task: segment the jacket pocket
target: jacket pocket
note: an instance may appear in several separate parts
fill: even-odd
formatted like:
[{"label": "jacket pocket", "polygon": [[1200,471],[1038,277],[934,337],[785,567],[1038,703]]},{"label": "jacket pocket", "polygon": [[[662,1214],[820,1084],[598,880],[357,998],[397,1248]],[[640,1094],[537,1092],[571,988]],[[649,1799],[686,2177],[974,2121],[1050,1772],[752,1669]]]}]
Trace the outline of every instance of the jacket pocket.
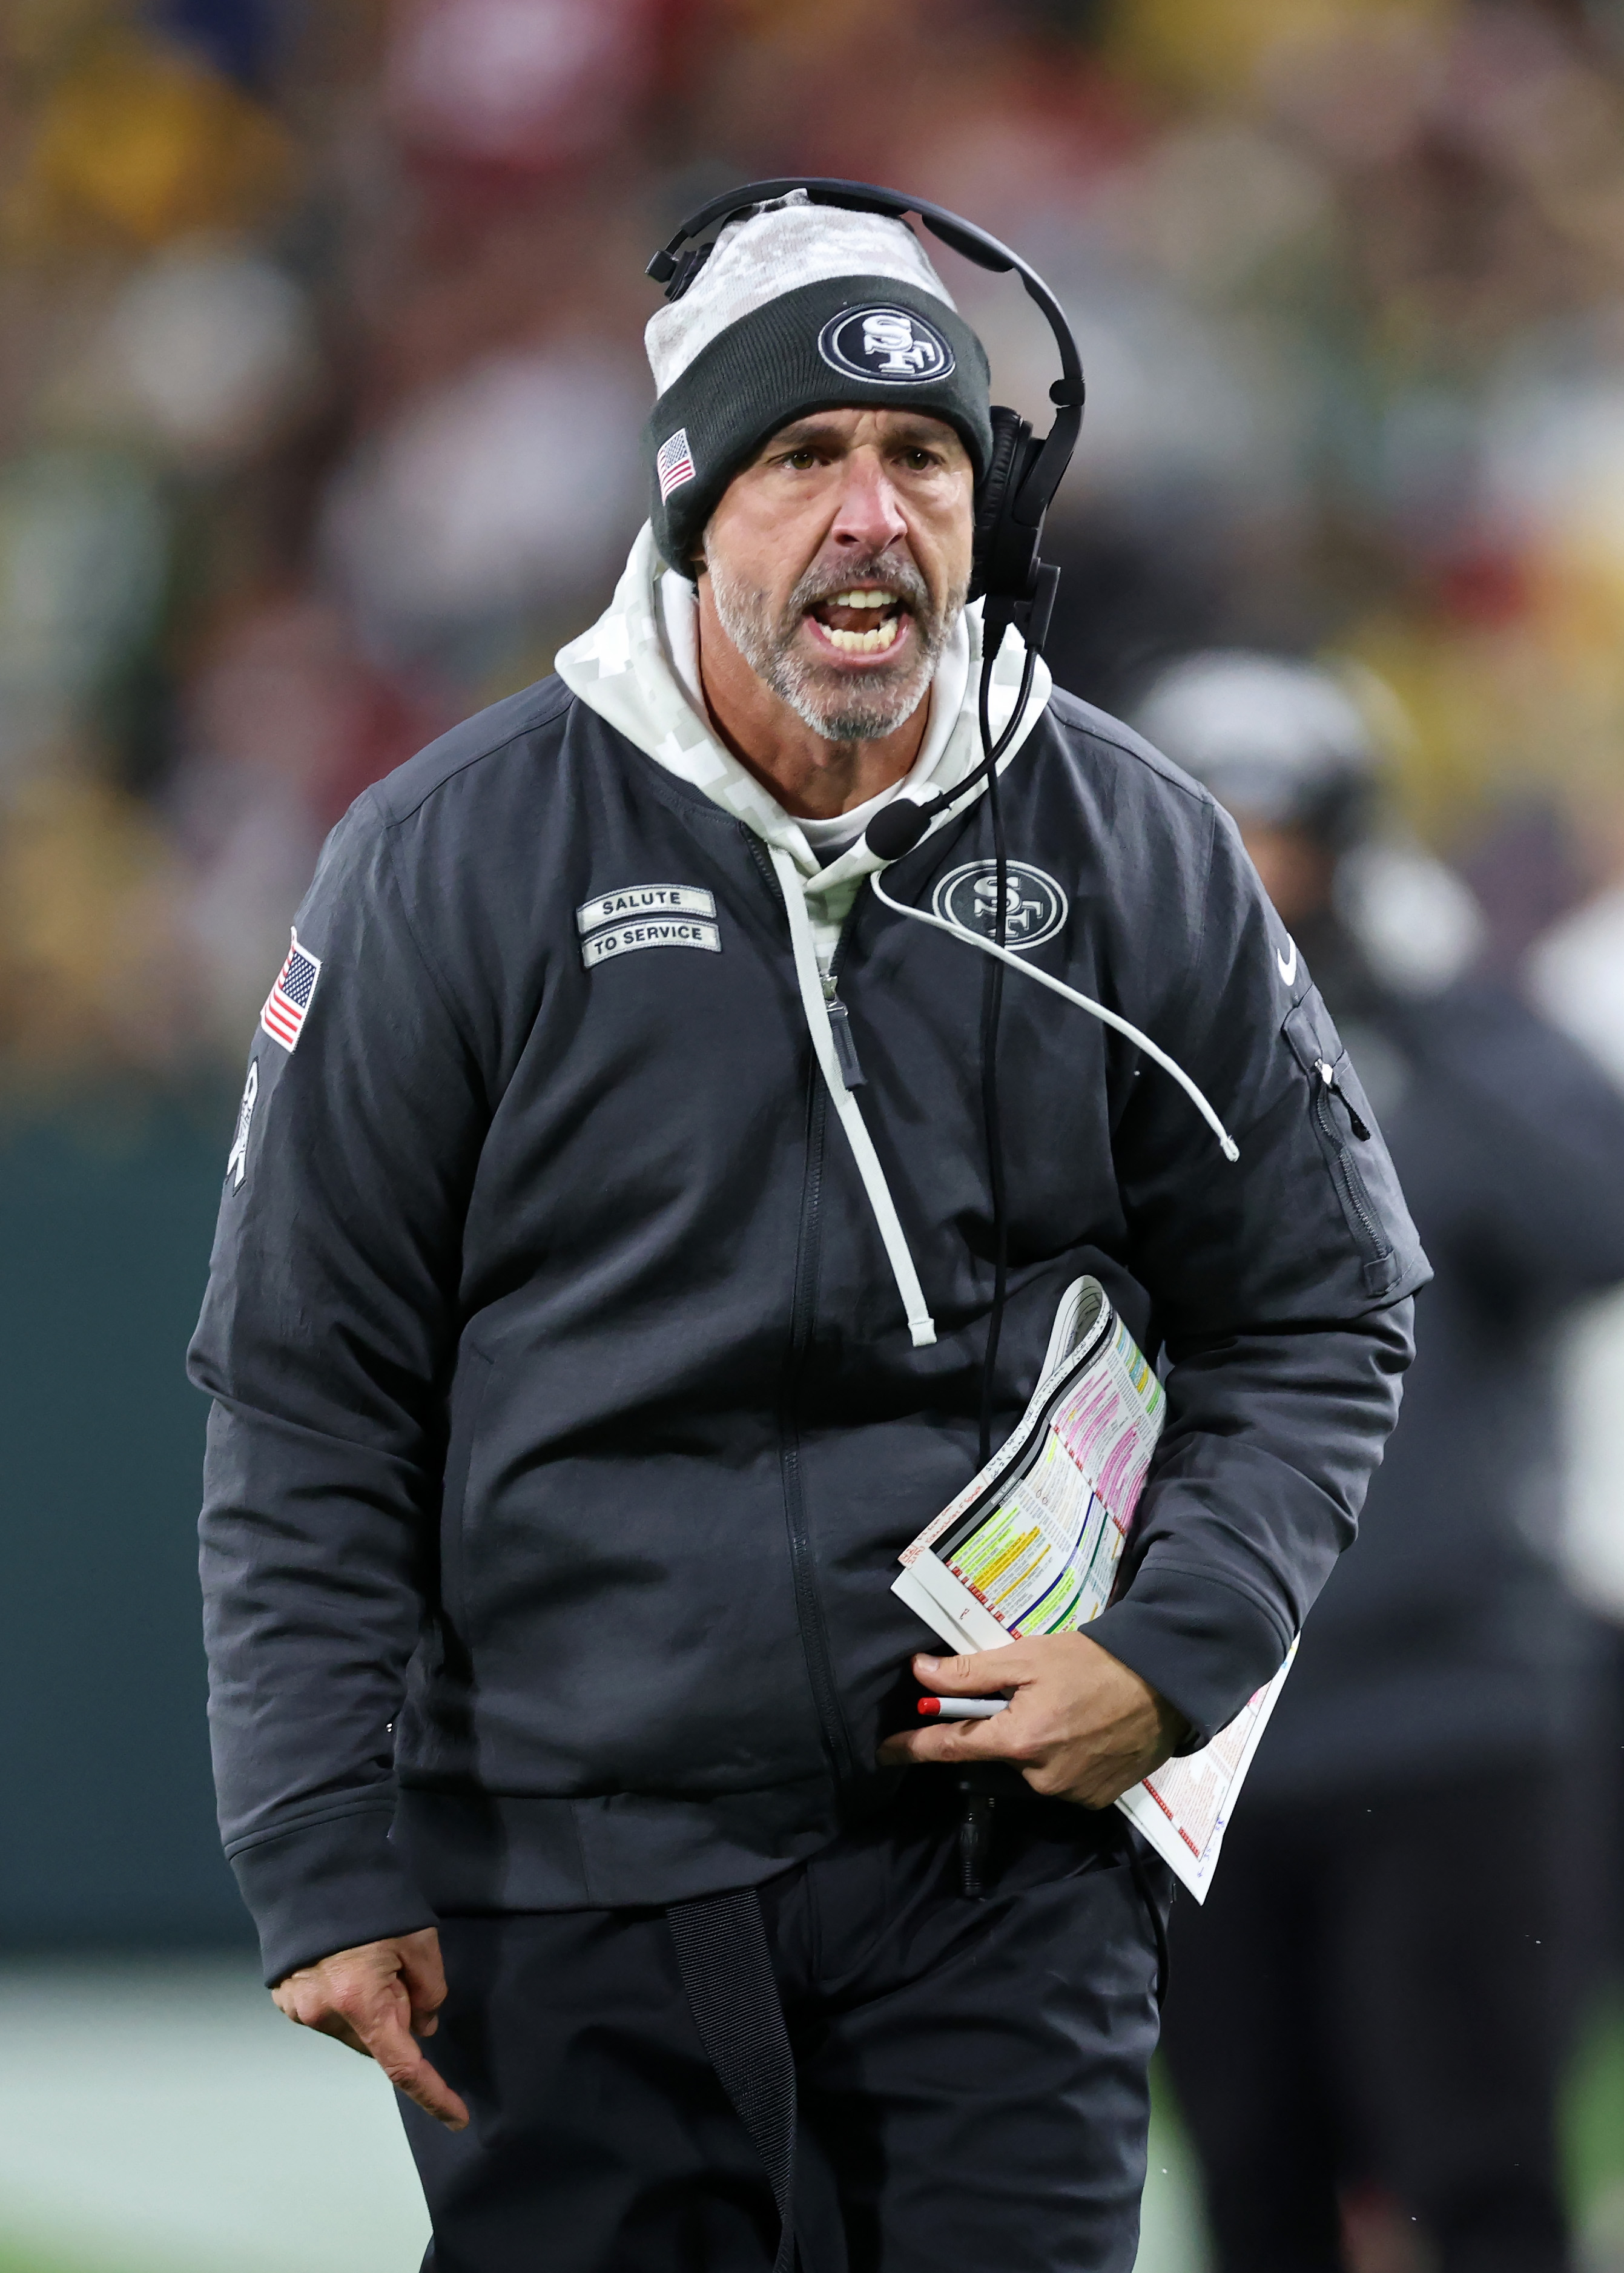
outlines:
[{"label": "jacket pocket", "polygon": [[1390,1167],[1350,1059],[1318,994],[1311,993],[1288,1015],[1282,1029],[1309,1085],[1309,1108],[1315,1136],[1351,1237],[1361,1257],[1364,1283],[1368,1293],[1378,1297],[1396,1284],[1401,1268],[1392,1229],[1359,1162],[1356,1147],[1370,1145],[1373,1167],[1391,1176]]},{"label": "jacket pocket", "polygon": [[483,1403],[493,1370],[493,1360],[470,1347],[462,1354],[451,1391],[449,1428],[442,1484],[440,1530],[442,1605],[451,1624],[466,1636],[467,1596],[464,1565],[464,1517],[471,1462]]}]

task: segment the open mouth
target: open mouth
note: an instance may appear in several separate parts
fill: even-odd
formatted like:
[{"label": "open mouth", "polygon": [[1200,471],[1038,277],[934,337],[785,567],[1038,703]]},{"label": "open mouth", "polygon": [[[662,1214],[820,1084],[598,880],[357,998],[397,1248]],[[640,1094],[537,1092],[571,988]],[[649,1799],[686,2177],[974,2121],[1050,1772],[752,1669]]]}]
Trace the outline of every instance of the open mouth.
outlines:
[{"label": "open mouth", "polygon": [[850,588],[812,604],[806,615],[819,641],[844,656],[861,657],[891,653],[906,633],[913,618],[897,593],[884,587]]}]

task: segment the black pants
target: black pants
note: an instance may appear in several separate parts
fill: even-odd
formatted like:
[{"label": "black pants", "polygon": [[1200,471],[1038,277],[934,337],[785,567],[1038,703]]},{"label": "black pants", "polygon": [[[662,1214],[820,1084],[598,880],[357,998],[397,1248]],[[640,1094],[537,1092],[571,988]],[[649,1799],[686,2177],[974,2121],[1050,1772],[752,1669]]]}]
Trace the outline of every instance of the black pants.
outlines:
[{"label": "black pants", "polygon": [[1440,2273],[1563,2273],[1569,2262],[1556,2154],[1555,2104],[1571,2000],[1560,1795],[1548,1769],[1467,1777],[1432,1788],[1368,1792],[1299,1807],[1240,1803],[1205,1911],[1182,1903],[1172,1936],[1174,1983],[1166,2029],[1167,2059],[1202,2164],[1219,2273],[1338,2273],[1340,2190],[1373,2184],[1415,2221]]},{"label": "black pants", "polygon": [[[761,1888],[767,1934],[795,2054],[801,2095],[795,2232],[806,2273],[1130,2273],[1136,2253],[1148,2110],[1147,2072],[1157,2030],[1155,1927],[1140,1889],[1165,1899],[1160,1864],[1132,1872],[1122,1819],[1007,1795],[983,1900],[957,1892],[951,1784],[942,1771],[911,1771],[893,1811]],[[450,1992],[430,2054],[471,2107],[470,2129],[455,2136],[407,2104],[405,2124],[434,2223],[432,2273],[770,2273],[779,2227],[765,2171],[704,2054],[684,1994],[666,1914],[653,1910],[445,1918],[441,1930]]]}]

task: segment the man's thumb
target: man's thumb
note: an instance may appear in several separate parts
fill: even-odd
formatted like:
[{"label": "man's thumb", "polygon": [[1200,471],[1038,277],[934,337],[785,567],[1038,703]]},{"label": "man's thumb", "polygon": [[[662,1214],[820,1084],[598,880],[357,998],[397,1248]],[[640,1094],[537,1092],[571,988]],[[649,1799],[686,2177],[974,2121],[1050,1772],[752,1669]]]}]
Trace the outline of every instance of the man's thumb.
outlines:
[{"label": "man's thumb", "polygon": [[1008,1677],[996,1663],[1003,1652],[991,1651],[936,1658],[919,1657],[914,1662],[916,1677],[943,1695],[988,1695],[1011,1685]]}]

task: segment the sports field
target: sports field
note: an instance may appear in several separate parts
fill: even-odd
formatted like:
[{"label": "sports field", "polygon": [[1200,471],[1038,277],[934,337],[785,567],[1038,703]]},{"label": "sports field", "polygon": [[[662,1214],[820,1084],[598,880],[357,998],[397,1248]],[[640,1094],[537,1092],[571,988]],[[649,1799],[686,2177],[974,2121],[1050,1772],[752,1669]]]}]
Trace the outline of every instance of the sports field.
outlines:
[{"label": "sports field", "polygon": [[[357,2057],[296,2034],[276,2014],[240,1959],[10,1968],[0,1973],[0,2273],[416,2273],[427,2227],[387,2088]],[[1584,2273],[1624,2273],[1624,2014],[1598,2024],[1576,2074],[1568,2122],[1574,2182],[1585,2227]],[[1153,2133],[1139,2273],[1202,2273],[1204,2259],[1184,2154],[1176,2125],[1163,2119]]]}]

